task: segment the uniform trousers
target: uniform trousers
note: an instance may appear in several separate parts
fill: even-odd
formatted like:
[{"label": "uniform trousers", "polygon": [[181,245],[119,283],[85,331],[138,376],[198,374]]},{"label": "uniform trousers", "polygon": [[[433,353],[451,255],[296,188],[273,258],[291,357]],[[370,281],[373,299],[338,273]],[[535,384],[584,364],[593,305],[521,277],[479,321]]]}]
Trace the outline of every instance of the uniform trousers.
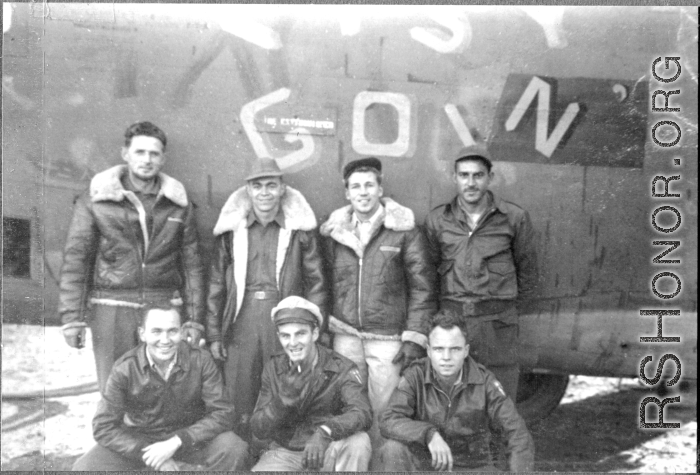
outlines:
[{"label": "uniform trousers", "polygon": [[[511,398],[514,404],[517,400],[517,391],[520,373],[518,344],[519,329],[517,312],[514,306],[500,313],[484,316],[469,316],[465,317],[467,332],[469,336],[470,356],[493,372],[497,379],[501,384],[505,393]],[[507,461],[505,457],[505,441],[500,431],[494,431],[491,438],[490,447],[498,469],[507,471]]]},{"label": "uniform trousers", "polygon": [[[220,434],[210,441],[195,445],[189,450],[178,450],[172,459],[194,465],[202,466],[205,470],[226,471],[242,471],[248,468],[248,455],[247,444],[233,432],[229,431]],[[100,445],[97,445],[77,460],[73,466],[72,471],[138,471],[149,470],[148,466],[141,460],[129,458]]]},{"label": "uniform trousers", "polygon": [[255,299],[262,293],[246,291],[241,308],[227,338],[227,357],[224,363],[224,380],[229,400],[233,401],[238,427],[237,433],[245,439],[249,439],[249,420],[254,410],[261,386],[261,379],[264,366],[271,356],[282,351],[276,332],[276,328],[271,319],[271,311],[278,302],[276,291],[265,292],[265,297],[272,295],[272,298]]},{"label": "uniform trousers", "polygon": [[466,316],[465,320],[467,332],[470,338],[470,356],[493,372],[508,396],[516,403],[518,383],[520,372],[518,344],[519,346],[519,336],[518,315],[514,307],[496,314],[484,316]]},{"label": "uniform trousers", "polygon": [[[391,363],[400,349],[402,343],[398,340],[393,341],[362,339],[355,336],[341,334],[334,334],[334,350],[353,361],[358,367],[362,377],[368,386],[368,392],[373,414],[373,424],[369,431],[373,449],[379,448],[384,440],[380,435],[378,419],[380,415],[386,408],[393,391],[398,385],[400,378],[400,365]],[[376,469],[376,457],[372,456],[371,469]]]},{"label": "uniform trousers", "polygon": [[128,307],[93,304],[90,310],[90,317],[88,322],[91,329],[94,354],[98,381],[100,392],[104,394],[104,390],[114,362],[125,353],[139,344],[138,329],[141,313],[140,309]]},{"label": "uniform trousers", "polygon": [[[367,471],[372,450],[369,436],[364,432],[358,432],[344,439],[331,442],[325,453],[324,462],[320,472],[348,472]],[[306,470],[303,465],[303,451],[293,451],[273,443],[270,449],[263,454],[257,464],[253,467],[252,471],[298,472]]]},{"label": "uniform trousers", "polygon": [[[436,471],[431,465],[432,461],[431,454],[427,448],[419,452],[410,450],[409,446],[393,439],[388,439],[379,450],[378,459],[381,461],[377,471],[389,472]],[[488,465],[476,467],[467,467],[461,466],[454,464],[452,470],[454,472],[486,472],[497,471],[496,467],[492,465]],[[453,458],[457,455],[453,453]]]}]

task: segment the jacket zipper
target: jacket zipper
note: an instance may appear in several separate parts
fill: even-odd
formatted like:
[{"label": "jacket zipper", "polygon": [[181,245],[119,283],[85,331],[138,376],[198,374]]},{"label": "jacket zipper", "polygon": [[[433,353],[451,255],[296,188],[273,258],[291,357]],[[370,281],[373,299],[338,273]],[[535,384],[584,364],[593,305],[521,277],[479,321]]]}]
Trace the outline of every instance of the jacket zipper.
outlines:
[{"label": "jacket zipper", "polygon": [[446,397],[448,401],[447,409],[444,420],[444,424],[446,425],[449,419],[452,401],[448,394],[444,392],[440,387],[435,386],[435,389]]},{"label": "jacket zipper", "polygon": [[362,329],[362,325],[361,298],[362,276],[362,272],[363,258],[361,257],[359,258],[358,281],[358,302],[357,306],[358,310],[358,320],[360,329]]}]

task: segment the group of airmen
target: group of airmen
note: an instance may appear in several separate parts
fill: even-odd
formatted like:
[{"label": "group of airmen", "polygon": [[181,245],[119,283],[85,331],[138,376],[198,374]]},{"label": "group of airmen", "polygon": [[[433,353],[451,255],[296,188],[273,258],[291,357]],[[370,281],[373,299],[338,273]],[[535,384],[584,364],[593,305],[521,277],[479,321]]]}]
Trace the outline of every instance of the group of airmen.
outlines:
[{"label": "group of airmen", "polygon": [[304,195],[287,184],[274,159],[255,159],[245,178],[247,183],[229,196],[212,231],[217,241],[208,273],[202,266],[193,206],[182,183],[160,171],[166,162],[166,134],[151,122],[138,122],[127,129],[121,154],[125,163],[94,175],[88,191],[76,199],[60,276],[60,310],[63,336],[71,347],[82,348],[87,326],[91,331],[101,398],[92,425],[97,445],[76,461],[74,470],[176,470],[186,464],[208,470],[297,471],[489,471],[493,470],[532,471],[535,444],[515,406],[518,380],[518,308],[534,295],[538,278],[534,231],[527,211],[494,195],[488,188],[493,177],[491,156],[482,144],[465,148],[455,156],[453,179],[458,191],[453,200],[432,210],[421,227],[410,209],[383,195],[381,161],[373,157],[350,161],[342,171],[348,205],[334,211],[320,226]]}]

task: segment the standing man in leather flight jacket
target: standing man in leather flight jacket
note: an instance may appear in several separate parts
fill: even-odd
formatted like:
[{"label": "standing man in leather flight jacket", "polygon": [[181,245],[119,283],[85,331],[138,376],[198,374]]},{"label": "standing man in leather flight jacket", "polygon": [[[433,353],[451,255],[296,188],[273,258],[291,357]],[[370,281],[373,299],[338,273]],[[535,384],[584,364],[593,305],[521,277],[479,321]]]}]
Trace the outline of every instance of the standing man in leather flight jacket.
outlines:
[{"label": "standing man in leather flight jacket", "polygon": [[503,433],[510,472],[532,471],[534,467],[534,443],[522,417],[518,414],[514,404],[492,372],[469,357],[469,336],[463,324],[464,319],[448,310],[443,310],[433,317],[429,338],[428,358],[416,362],[407,370],[391,397],[388,407],[380,418],[381,433],[388,439],[378,454],[381,471],[403,472],[412,471],[496,471],[490,446],[491,432]]},{"label": "standing man in leather flight jacket", "polygon": [[516,304],[533,297],[538,279],[535,233],[528,213],[518,206],[495,196],[488,188],[493,176],[490,154],[484,145],[474,145],[460,151],[454,165],[453,180],[458,188],[458,195],[450,202],[432,210],[426,220],[426,232],[434,262],[439,274],[440,308],[451,310],[464,317],[471,338],[469,342],[474,359],[492,371],[503,385],[507,394],[516,402],[519,373],[518,348],[518,315]]},{"label": "standing man in leather flight jacket", "polygon": [[67,238],[60,278],[60,312],[63,324],[62,331],[68,345],[78,348],[83,346],[86,325],[90,324],[100,390],[104,391],[113,363],[123,354],[138,344],[137,327],[144,302],[170,300],[183,305],[184,331],[189,342],[195,346],[200,345],[204,330],[203,268],[200,259],[193,207],[182,183],[159,171],[165,163],[166,135],[161,129],[149,122],[141,122],[131,125],[126,131],[122,157],[126,165],[117,166],[95,175],[90,184],[89,190],[77,199]]},{"label": "standing man in leather flight jacket", "polygon": [[[322,235],[326,236],[327,261],[332,269],[333,309],[329,327],[334,336],[334,349],[357,364],[363,376],[368,382],[369,395],[375,417],[383,410],[393,390],[398,383],[401,371],[412,361],[425,355],[428,319],[436,310],[434,269],[430,262],[425,236],[417,226],[411,210],[388,198],[383,198],[381,162],[372,157],[349,162],[343,173],[347,197],[351,204],[333,212],[321,228]],[[372,434],[375,447],[381,443],[375,423]]]},{"label": "standing man in leather flight jacket", "polygon": [[325,311],[327,304],[327,292],[316,231],[317,222],[313,211],[301,193],[284,183],[281,170],[272,158],[255,160],[246,184],[231,195],[223,207],[214,230],[217,242],[210,275],[207,322],[207,336],[214,358],[224,361],[224,381],[235,408],[237,433],[249,440],[249,422],[260,388],[263,368],[269,357],[282,351],[270,318],[271,309],[282,299],[290,295],[304,296]]}]

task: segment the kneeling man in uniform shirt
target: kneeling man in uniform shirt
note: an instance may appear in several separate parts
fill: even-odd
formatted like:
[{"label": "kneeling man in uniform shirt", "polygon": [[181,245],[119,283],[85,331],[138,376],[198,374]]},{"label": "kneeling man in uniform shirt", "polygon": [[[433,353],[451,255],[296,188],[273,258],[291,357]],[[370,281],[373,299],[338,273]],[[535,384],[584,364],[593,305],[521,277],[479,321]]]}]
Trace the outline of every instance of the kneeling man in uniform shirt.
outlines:
[{"label": "kneeling man in uniform shirt", "polygon": [[146,307],[138,331],[142,344],[127,352],[115,362],[93,421],[93,434],[98,444],[74,463],[73,470],[86,471],[106,471],[146,470],[171,471],[180,469],[177,460],[199,466],[207,470],[246,470],[248,457],[247,444],[229,429],[233,426],[233,407],[224,396],[224,388],[221,375],[210,353],[206,349],[193,348],[182,340],[181,317],[176,307],[152,305]]},{"label": "kneeling man in uniform shirt", "polygon": [[502,430],[507,444],[506,452],[511,472],[532,471],[534,464],[534,443],[524,421],[492,372],[474,361],[469,355],[468,335],[458,315],[443,309],[432,318],[429,339],[428,357],[418,361],[407,369],[391,397],[388,407],[380,416],[380,432],[388,440],[380,450],[381,471],[496,471],[490,449],[490,432]]},{"label": "kneeling man in uniform shirt", "polygon": [[366,386],[355,364],[341,355],[316,343],[323,323],[323,318],[318,306],[298,296],[291,296],[282,300],[271,312],[284,353],[272,357],[265,366],[262,377],[262,386],[251,421],[253,435],[261,439],[274,439],[269,449],[264,453],[252,471],[366,471],[371,455],[371,443],[366,431],[371,426],[372,416]]}]

